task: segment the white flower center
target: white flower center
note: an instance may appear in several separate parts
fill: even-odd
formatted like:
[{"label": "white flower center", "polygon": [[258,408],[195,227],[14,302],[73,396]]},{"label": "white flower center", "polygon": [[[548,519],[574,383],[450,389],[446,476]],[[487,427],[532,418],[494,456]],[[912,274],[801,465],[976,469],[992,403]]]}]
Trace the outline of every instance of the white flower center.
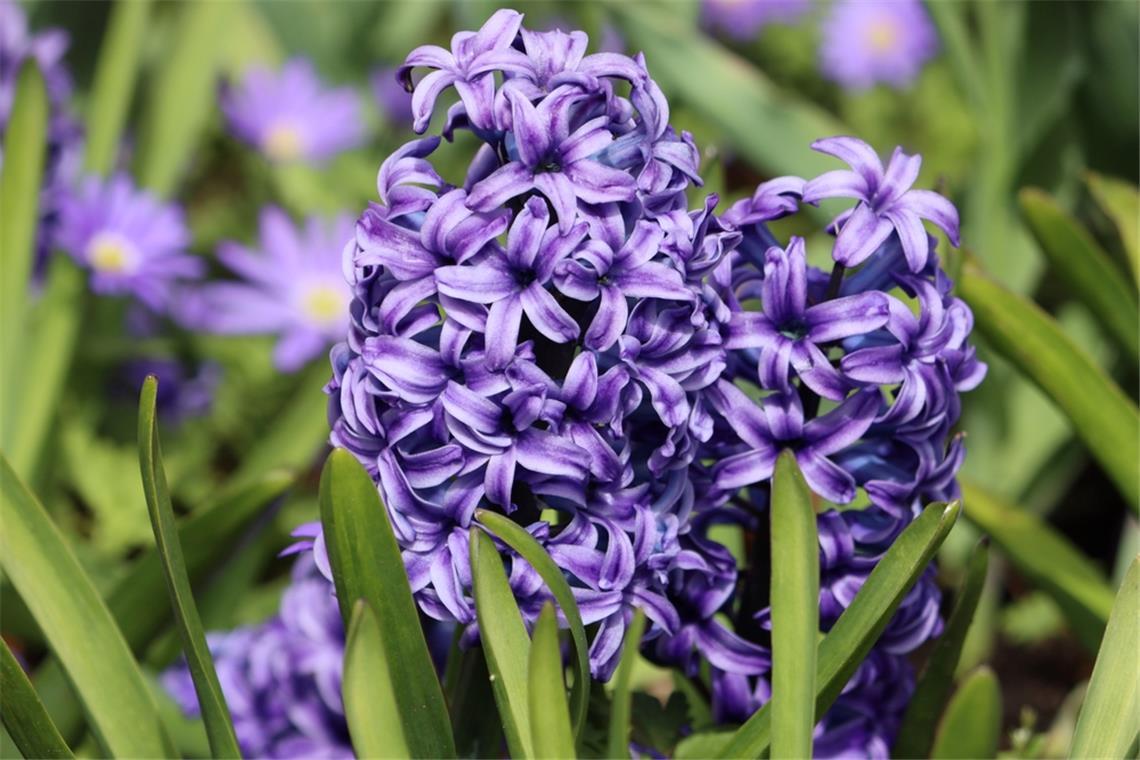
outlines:
[{"label": "white flower center", "polygon": [[343,319],[348,307],[348,298],[343,289],[327,284],[317,284],[308,288],[302,296],[301,303],[304,314],[315,323],[327,327],[332,327],[338,324]]},{"label": "white flower center", "polygon": [[885,53],[889,51],[895,46],[898,36],[898,31],[894,23],[888,20],[878,20],[871,24],[867,32],[867,40],[872,50],[878,53]]},{"label": "white flower center", "polygon": [[139,250],[126,238],[119,233],[108,231],[102,231],[95,235],[87,245],[86,253],[88,262],[95,271],[108,274],[124,274],[132,272],[137,268],[140,258]]},{"label": "white flower center", "polygon": [[292,161],[302,157],[304,153],[305,145],[301,132],[293,125],[286,121],[276,123],[267,130],[263,140],[263,149],[270,158],[279,161]]}]

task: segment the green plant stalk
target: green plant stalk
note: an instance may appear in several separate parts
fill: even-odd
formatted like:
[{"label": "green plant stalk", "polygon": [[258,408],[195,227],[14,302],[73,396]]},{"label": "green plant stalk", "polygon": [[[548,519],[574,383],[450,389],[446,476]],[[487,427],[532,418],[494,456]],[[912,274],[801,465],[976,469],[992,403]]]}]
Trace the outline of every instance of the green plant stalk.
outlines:
[{"label": "green plant stalk", "polygon": [[140,396],[138,428],[139,460],[144,493],[170,602],[207,734],[212,754],[215,758],[241,758],[240,752],[230,713],[218,678],[193,596],[177,531],[163,464],[157,426],[156,405],[158,382],[152,374],[145,379]]},{"label": "green plant stalk", "polygon": [[0,522],[4,526],[0,556],[3,569],[43,631],[53,652],[60,660],[84,706],[102,747],[110,755],[128,757],[167,757],[174,749],[159,719],[156,703],[118,627],[67,543],[42,506],[19,479],[4,456],[0,455]]},{"label": "green plant stalk", "polygon": [[179,22],[172,26],[176,36],[163,59],[163,65],[154,81],[147,99],[136,166],[139,183],[162,197],[169,197],[190,161],[196,143],[212,110],[219,53],[227,29],[226,18],[232,2],[190,2],[179,6]]},{"label": "green plant stalk", "polygon": [[17,371],[21,365],[16,359],[23,343],[24,321],[29,280],[35,255],[36,238],[39,225],[39,199],[45,161],[49,107],[44,79],[32,58],[23,64],[18,75],[12,109],[3,144],[4,167],[0,173],[0,207],[3,211],[3,222],[0,226],[0,357],[5,357],[0,369],[0,409],[8,426],[8,416],[19,406],[15,396]]},{"label": "green plant stalk", "polygon": [[928,757],[937,724],[950,695],[964,644],[985,585],[988,566],[988,541],[984,537],[974,549],[967,563],[966,574],[943,632],[936,642],[907,709],[893,751],[899,757]]},{"label": "green plant stalk", "polygon": [[534,757],[541,760],[575,759],[575,740],[572,732],[564,678],[564,671],[558,637],[558,625],[553,606],[548,601],[544,606],[536,623],[528,661],[528,700],[530,721],[533,729]]},{"label": "green plant stalk", "polygon": [[634,666],[639,655],[640,644],[646,624],[645,612],[637,608],[627,630],[622,653],[615,676],[611,706],[606,757],[611,758],[628,758],[631,728],[631,682]]},{"label": "green plant stalk", "polygon": [[1140,480],[1137,469],[1140,458],[1140,410],[1095,364],[1085,351],[1078,347],[1057,324],[1034,303],[1013,293],[987,277],[972,263],[963,267],[958,286],[959,293],[973,309],[978,330],[991,345],[1042,390],[1070,419],[1076,432],[1109,475],[1134,511],[1140,511]]},{"label": "green plant stalk", "polygon": [[118,0],[110,11],[107,29],[97,62],[90,100],[90,110],[87,121],[85,164],[88,173],[105,175],[113,168],[121,135],[137,77],[138,66],[151,8],[151,0]]},{"label": "green plant stalk", "polygon": [[774,760],[811,757],[813,737],[817,640],[818,636],[819,556],[817,524],[810,490],[791,451],[785,450],[779,455],[773,476],[770,514],[771,569],[770,588],[772,631],[772,742],[771,755]]},{"label": "green plant stalk", "polygon": [[69,758],[74,756],[48,714],[20,664],[10,650],[7,643],[0,638],[0,717],[6,730],[24,757],[35,758]]},{"label": "green plant stalk", "polygon": [[1132,562],[1118,593],[1078,719],[1069,753],[1069,758],[1122,758],[1134,756],[1127,754],[1135,745],[1140,724],[1140,557]]},{"label": "green plant stalk", "polygon": [[[904,597],[925,569],[957,519],[961,506],[954,502],[949,504],[931,504],[905,529],[872,571],[853,601],[820,644],[817,659],[816,714],[823,714],[837,698],[888,623]],[[718,756],[723,758],[760,757],[770,746],[772,713],[769,702],[762,707],[725,742]]]}]

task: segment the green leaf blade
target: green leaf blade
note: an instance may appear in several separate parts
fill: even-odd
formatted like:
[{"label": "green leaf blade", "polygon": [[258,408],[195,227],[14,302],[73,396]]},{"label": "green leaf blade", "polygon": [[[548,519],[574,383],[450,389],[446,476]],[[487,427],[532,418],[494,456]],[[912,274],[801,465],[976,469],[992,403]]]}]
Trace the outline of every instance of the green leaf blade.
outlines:
[{"label": "green leaf blade", "polygon": [[413,756],[404,736],[404,727],[399,718],[399,708],[383,646],[380,626],[375,613],[365,599],[358,599],[354,607],[346,638],[342,689],[346,718],[353,747],[358,757],[409,758]]},{"label": "green leaf blade", "polygon": [[137,75],[138,64],[144,43],[152,0],[119,0],[112,8],[97,63],[87,122],[85,163],[88,171],[94,174],[105,175],[113,168]]},{"label": "green leaf blade", "polygon": [[[886,626],[906,594],[918,579],[953,526],[960,512],[960,504],[931,504],[899,536],[873,570],[853,601],[821,643],[817,655],[816,714],[822,715],[833,703]],[[761,756],[770,746],[772,710],[767,703],[733,734],[718,756],[726,758]]]},{"label": "green leaf blade", "polygon": [[365,599],[375,613],[406,744],[414,757],[455,757],[455,748],[443,693],[428,650],[396,537],[374,483],[361,464],[348,452],[338,448],[329,455],[320,481],[321,518],[338,598],[346,629],[352,624],[354,600]]},{"label": "green leaf blade", "polygon": [[576,738],[580,740],[585,723],[589,699],[590,676],[588,656],[588,645],[585,630],[576,600],[561,570],[542,546],[523,528],[505,516],[485,510],[476,510],[476,520],[495,536],[509,546],[527,561],[539,574],[554,596],[568,623],[575,651],[575,677],[571,698],[573,722]]},{"label": "green leaf blade", "polygon": [[564,673],[558,638],[558,625],[553,606],[548,602],[543,608],[536,623],[529,658],[528,697],[530,722],[532,727],[534,746],[534,757],[544,760],[556,760],[575,757],[575,740],[572,732],[564,678]]},{"label": "green leaf blade", "polygon": [[629,749],[631,730],[631,680],[646,625],[645,611],[637,609],[626,632],[626,636],[621,657],[615,676],[607,745],[607,758],[627,758],[630,753]]},{"label": "green leaf blade", "polygon": [[50,717],[20,664],[10,650],[6,641],[0,640],[0,716],[7,731],[25,758],[69,758],[74,756]]},{"label": "green leaf blade", "polygon": [[907,709],[893,751],[898,757],[927,757],[941,716],[951,692],[954,678],[965,640],[984,588],[988,566],[988,545],[984,539],[975,548],[967,564],[966,574],[943,632],[936,642]]},{"label": "green leaf blade", "polygon": [[474,526],[470,533],[470,558],[477,617],[495,696],[511,756],[520,758],[533,757],[533,743],[530,723],[527,673],[530,645],[529,637],[503,565],[502,558],[490,537]]},{"label": "green leaf blade", "polygon": [[1021,209],[1041,248],[1060,277],[1087,306],[1106,331],[1134,364],[1140,359],[1140,329],[1136,317],[1140,310],[1135,290],[1087,231],[1063,210],[1051,196],[1034,188],[1026,188],[1018,195]]},{"label": "green leaf blade", "polygon": [[230,713],[224,697],[193,596],[178,535],[162,460],[156,414],[157,380],[152,374],[144,382],[140,397],[139,420],[139,460],[145,498],[171,604],[213,757],[237,758],[241,757]]},{"label": "green leaf blade", "polygon": [[939,726],[930,757],[936,760],[968,760],[996,757],[1001,734],[1002,704],[1000,688],[996,676],[990,668],[982,666],[966,677],[948,704]]},{"label": "green leaf blade", "polygon": [[779,455],[773,476],[770,516],[771,523],[772,697],[772,758],[811,758],[814,724],[816,656],[818,631],[819,557],[817,526],[811,493],[791,451],[786,450]]},{"label": "green leaf blade", "polygon": [[1140,410],[1068,335],[1035,304],[1011,292],[984,275],[973,265],[963,266],[958,291],[973,310],[978,330],[992,346],[1041,389],[1069,418],[1076,432],[1135,511],[1140,503],[1140,480],[1137,476],[1137,464],[1140,460]]},{"label": "green leaf blade", "polygon": [[1089,188],[1097,203],[1116,226],[1123,246],[1126,258],[1133,275],[1133,281],[1136,286],[1140,286],[1140,190],[1135,186],[1113,177],[1105,176],[1089,172],[1086,178]]},{"label": "green leaf blade", "polygon": [[1062,608],[1079,639],[1092,651],[1096,651],[1112,607],[1113,594],[1101,572],[1072,544],[1035,515],[1006,503],[978,485],[965,481],[962,485],[966,518],[985,531],[1027,578],[1055,599]]},{"label": "green leaf blade", "polygon": [[1124,758],[1135,742],[1140,724],[1140,558],[1136,558],[1130,565],[1117,596],[1077,722],[1069,758]]},{"label": "green leaf blade", "polygon": [[5,572],[45,634],[54,653],[62,663],[91,720],[102,746],[114,756],[139,757],[167,757],[173,750],[160,721],[154,699],[122,635],[110,613],[64,539],[43,508],[16,476],[6,457],[0,456],[0,521],[4,526],[0,558]]}]

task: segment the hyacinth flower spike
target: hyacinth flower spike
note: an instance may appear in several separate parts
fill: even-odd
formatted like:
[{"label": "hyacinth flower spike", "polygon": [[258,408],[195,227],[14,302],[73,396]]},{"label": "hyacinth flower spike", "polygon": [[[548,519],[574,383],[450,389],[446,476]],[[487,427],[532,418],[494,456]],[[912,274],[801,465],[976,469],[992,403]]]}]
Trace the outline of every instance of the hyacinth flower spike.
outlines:
[{"label": "hyacinth flower spike", "polygon": [[870,292],[833,299],[809,306],[804,243],[803,238],[793,237],[786,250],[774,247],[767,251],[762,286],[763,312],[738,312],[732,316],[726,342],[730,349],[759,349],[759,380],[763,388],[786,391],[790,389],[789,370],[794,370],[807,386],[823,397],[840,401],[846,394],[849,385],[830,363],[821,345],[875,330],[885,325],[889,314],[888,298],[880,292]]},{"label": "hyacinth flower spike", "polygon": [[851,165],[851,170],[835,170],[808,181],[803,188],[803,201],[813,204],[827,198],[844,197],[860,201],[855,209],[840,216],[832,224],[839,230],[833,254],[836,261],[848,267],[856,266],[871,256],[893,232],[897,233],[907,262],[912,272],[919,272],[925,267],[930,253],[930,243],[921,220],[929,220],[942,229],[955,246],[959,245],[959,220],[957,211],[947,199],[932,191],[912,188],[921,168],[921,155],[906,155],[901,148],[896,148],[885,170],[878,156],[867,143],[852,137],[834,137],[815,141],[812,146],[815,150],[838,158]]}]

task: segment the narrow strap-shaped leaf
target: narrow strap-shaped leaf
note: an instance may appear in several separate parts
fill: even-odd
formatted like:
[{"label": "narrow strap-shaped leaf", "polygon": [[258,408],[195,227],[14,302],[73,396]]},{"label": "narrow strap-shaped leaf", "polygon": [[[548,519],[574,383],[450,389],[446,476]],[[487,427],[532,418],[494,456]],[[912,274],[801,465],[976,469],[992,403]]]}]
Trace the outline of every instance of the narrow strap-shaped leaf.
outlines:
[{"label": "narrow strap-shaped leaf", "polygon": [[352,623],[352,607],[356,599],[365,599],[376,614],[386,662],[407,748],[413,757],[455,757],[454,744],[443,693],[428,650],[398,543],[375,485],[361,464],[347,451],[337,448],[329,456],[321,476],[319,499],[324,536],[333,572],[338,599],[346,630]]},{"label": "narrow strap-shaped leaf", "polygon": [[571,695],[572,715],[576,741],[581,739],[588,707],[590,677],[587,638],[577,603],[562,571],[542,546],[522,527],[503,515],[485,510],[476,510],[476,519],[490,532],[522,556],[538,573],[553,594],[568,624],[575,651],[575,677]]},{"label": "narrow strap-shaped leaf", "polygon": [[[961,509],[957,501],[949,504],[932,504],[903,531],[874,568],[852,602],[820,644],[817,659],[816,714],[822,715],[833,703],[886,626],[903,598],[925,569],[954,524]],[[721,750],[719,757],[758,757],[769,748],[772,712],[767,703],[735,732]]]},{"label": "narrow strap-shaped leaf", "polygon": [[1136,741],[1140,723],[1140,557],[1133,560],[1120,587],[1077,722],[1069,754],[1070,758],[1123,758]]},{"label": "narrow strap-shaped leaf", "polygon": [[966,574],[955,600],[954,606],[941,635],[936,642],[917,685],[908,707],[893,750],[897,757],[927,757],[939,719],[950,695],[962,648],[985,584],[988,562],[988,542],[984,538],[974,549],[967,564]]},{"label": "narrow strap-shaped leaf", "polygon": [[1140,410],[1094,362],[1087,353],[1073,342],[1057,323],[1035,304],[1006,289],[981,273],[975,265],[968,263],[963,267],[958,287],[960,294],[973,309],[978,329],[991,346],[1038,386],[1069,418],[1076,432],[1135,511],[1140,500],[1140,480],[1137,476],[1137,464],[1140,460]]},{"label": "narrow strap-shaped leaf", "polygon": [[1083,554],[1064,537],[1035,515],[1004,502],[987,490],[966,480],[963,485],[965,516],[989,535],[1016,566],[1021,573],[1058,602],[1080,640],[1092,651],[1096,651],[1112,607],[1113,594],[1101,572],[1085,558]]},{"label": "narrow strap-shaped leaf", "polygon": [[810,758],[812,753],[812,735],[815,723],[814,715],[819,586],[819,549],[816,516],[813,508],[811,492],[791,451],[784,450],[778,458],[773,477],[770,513],[771,527],[771,570],[770,587],[772,634],[772,758]]},{"label": "narrow strap-shaped leaf", "polygon": [[44,633],[53,651],[65,667],[70,681],[85,707],[93,728],[108,754],[126,757],[165,757],[173,750],[162,727],[152,695],[113,618],[64,539],[43,508],[11,469],[6,457],[0,456],[0,522],[3,526],[0,560],[5,572]]},{"label": "narrow strap-shaped leaf", "polygon": [[950,759],[972,760],[996,757],[1001,734],[1002,705],[1000,688],[996,676],[990,668],[982,665],[965,678],[950,701],[939,724],[930,757],[937,760]]},{"label": "narrow strap-shaped leaf", "polygon": [[214,90],[222,39],[228,29],[226,17],[232,4],[227,2],[193,2],[180,5],[178,22],[171,27],[174,37],[161,59],[162,65],[148,92],[136,164],[138,178],[141,185],[164,197],[171,194],[185,169],[214,105]]},{"label": "narrow strap-shaped leaf", "polygon": [[380,625],[374,612],[366,600],[357,599],[347,631],[344,659],[342,690],[346,717],[353,747],[358,757],[409,758],[413,756],[405,740],[404,727],[399,717],[399,709],[381,638]]},{"label": "narrow strap-shaped leaf", "polygon": [[611,705],[606,757],[612,758],[626,758],[630,755],[631,715],[631,684],[633,671],[639,651],[646,624],[645,612],[637,608],[627,629],[621,657],[614,679],[614,685]]},{"label": "narrow strap-shaped leaf", "polygon": [[3,142],[4,159],[0,173],[0,207],[3,211],[3,222],[0,226],[0,326],[0,356],[4,357],[0,387],[0,410],[6,417],[15,404],[13,384],[21,363],[14,360],[23,341],[22,325],[35,252],[36,235],[39,223],[39,192],[44,168],[48,122],[48,101],[44,79],[33,58],[29,57],[18,74],[12,108]]},{"label": "narrow strap-shaped leaf", "polygon": [[137,77],[138,64],[144,44],[151,4],[150,0],[118,0],[111,9],[97,63],[89,106],[85,144],[85,164],[88,171],[95,174],[105,174],[113,168],[123,128]]},{"label": "narrow strap-shaped leaf", "polygon": [[472,527],[470,534],[470,560],[478,624],[495,697],[511,757],[524,758],[533,757],[533,746],[529,716],[528,683],[527,676],[530,642],[523,620],[504,568],[502,558],[490,537],[477,527]]},{"label": "narrow strap-shaped leaf", "polygon": [[1136,317],[1140,310],[1135,287],[1113,263],[1087,230],[1061,208],[1046,192],[1033,188],[1026,188],[1019,193],[1019,201],[1030,228],[1060,278],[1081,300],[1134,364],[1140,360],[1140,325]]},{"label": "narrow strap-shaped leaf", "polygon": [[1099,206],[1116,226],[1124,248],[1128,263],[1132,271],[1134,285],[1140,286],[1140,188],[1121,180],[1112,177],[1104,176],[1089,172],[1086,179],[1089,189]]},{"label": "narrow strap-shaped leaf", "polygon": [[534,757],[546,760],[574,759],[575,755],[575,742],[571,727],[564,677],[564,671],[558,638],[558,625],[553,606],[548,601],[544,606],[536,623],[529,656],[528,691],[529,715],[533,733]]},{"label": "narrow strap-shaped leaf", "polygon": [[[269,502],[281,495],[294,479],[291,473],[278,472],[237,490],[211,507],[196,510],[178,529],[179,542],[183,549],[186,568],[193,583],[215,570],[239,538],[241,533]],[[154,604],[154,599],[163,595],[165,583],[156,547],[150,547],[135,562],[106,598],[106,603],[129,647],[140,655],[169,622],[168,608]],[[82,712],[57,661],[51,658],[37,669],[34,682],[62,734],[68,738],[76,737],[82,728]]]},{"label": "narrow strap-shaped leaf", "polygon": [[24,757],[35,758],[69,758],[74,756],[48,714],[20,664],[10,650],[7,643],[0,638],[0,717],[8,733]]},{"label": "narrow strap-shaped leaf", "polygon": [[193,596],[177,531],[163,464],[157,426],[156,402],[158,382],[152,374],[145,379],[140,396],[138,431],[139,458],[144,494],[170,601],[213,756],[237,758],[241,756],[228,707],[225,700]]}]

